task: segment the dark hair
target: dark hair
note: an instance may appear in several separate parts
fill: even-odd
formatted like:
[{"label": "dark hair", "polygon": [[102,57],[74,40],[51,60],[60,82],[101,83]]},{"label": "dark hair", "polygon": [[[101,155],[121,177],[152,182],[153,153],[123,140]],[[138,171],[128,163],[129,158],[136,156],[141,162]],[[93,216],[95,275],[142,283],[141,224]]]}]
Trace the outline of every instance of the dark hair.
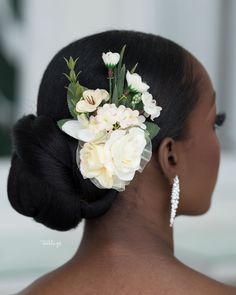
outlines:
[{"label": "dark hair", "polygon": [[72,43],[65,47],[57,53],[49,64],[43,76],[39,90],[37,104],[37,114],[25,115],[14,124],[12,132],[13,149],[7,187],[9,200],[14,209],[20,213],[30,217],[52,229],[63,231],[76,227],[82,218],[92,218],[104,214],[111,206],[119,191],[112,189],[99,189],[88,179],[83,178],[76,164],[75,153],[78,141],[61,131],[56,124],[57,120],[71,117],[67,106],[65,85],[69,84],[63,73],[67,71],[66,64],[63,57],[79,57],[77,64],[76,72],[82,71],[79,78],[81,84],[91,89],[102,88],[108,90],[107,71],[101,57],[103,51],[119,52],[123,45],[127,44],[123,61],[129,71],[138,62],[137,72],[150,87],[149,91],[163,109],[159,117],[154,120],[161,128],[159,133],[152,141],[152,147],[153,151],[157,149],[162,139],[168,136],[180,141],[188,136],[187,121],[190,114],[199,98],[197,80],[193,72],[193,59],[190,53],[172,41],[156,35],[136,31],[122,30],[111,30],[87,36]]}]

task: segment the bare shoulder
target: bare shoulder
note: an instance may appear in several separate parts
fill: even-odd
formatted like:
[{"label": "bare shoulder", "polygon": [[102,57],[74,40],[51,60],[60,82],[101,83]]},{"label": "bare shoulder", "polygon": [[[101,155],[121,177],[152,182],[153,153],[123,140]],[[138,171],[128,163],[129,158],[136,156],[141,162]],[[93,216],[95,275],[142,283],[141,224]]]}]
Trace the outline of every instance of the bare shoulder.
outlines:
[{"label": "bare shoulder", "polygon": [[210,278],[187,266],[177,259],[155,259],[146,258],[145,260],[141,259],[135,262],[127,264],[125,262],[114,268],[110,265],[102,264],[94,264],[89,267],[70,268],[70,265],[65,265],[37,279],[29,286],[16,295],[61,294],[78,294],[105,295],[148,294],[152,295],[156,294],[175,295],[227,295],[236,295],[236,288],[227,285]]},{"label": "bare shoulder", "polygon": [[215,280],[197,271],[186,265],[177,259],[175,258],[173,263],[171,262],[172,265],[171,270],[171,277],[169,278],[180,292],[177,292],[173,294],[182,294],[195,295],[205,294],[209,295],[213,294],[222,295],[236,295],[236,287],[230,286]]},{"label": "bare shoulder", "polygon": [[66,264],[65,264],[43,275],[36,279],[22,290],[14,295],[38,295],[42,294],[46,295],[50,294],[51,295],[65,294],[69,294],[68,293],[72,295],[77,293],[69,292],[69,290],[71,285],[69,280],[68,278],[71,273],[71,272],[67,270]]}]

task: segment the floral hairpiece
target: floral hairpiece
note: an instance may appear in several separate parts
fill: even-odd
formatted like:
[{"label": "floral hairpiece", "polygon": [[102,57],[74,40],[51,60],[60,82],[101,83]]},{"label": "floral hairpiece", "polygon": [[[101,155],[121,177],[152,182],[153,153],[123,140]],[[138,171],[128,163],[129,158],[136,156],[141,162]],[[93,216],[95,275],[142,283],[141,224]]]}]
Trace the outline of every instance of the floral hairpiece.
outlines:
[{"label": "floral hairpiece", "polygon": [[63,73],[69,79],[69,84],[67,88],[67,101],[69,110],[74,119],[64,119],[57,121],[59,128],[66,133],[79,141],[76,153],[76,161],[79,168],[84,179],[88,178],[99,188],[115,189],[118,191],[123,191],[133,178],[137,169],[141,173],[149,160],[150,160],[152,152],[152,146],[151,139],[156,136],[160,129],[156,123],[145,121],[148,116],[153,120],[160,115],[161,107],[156,105],[156,102],[148,91],[149,87],[135,71],[138,64],[137,62],[130,72],[122,62],[123,57],[126,46],[126,43],[119,53],[106,52],[102,54],[103,61],[108,70],[109,92],[107,90],[98,88],[95,90],[89,89],[79,83],[78,77],[81,72],[75,74],[75,68],[78,58],[74,60],[71,56],[69,59],[64,58],[69,70],[69,74]]}]

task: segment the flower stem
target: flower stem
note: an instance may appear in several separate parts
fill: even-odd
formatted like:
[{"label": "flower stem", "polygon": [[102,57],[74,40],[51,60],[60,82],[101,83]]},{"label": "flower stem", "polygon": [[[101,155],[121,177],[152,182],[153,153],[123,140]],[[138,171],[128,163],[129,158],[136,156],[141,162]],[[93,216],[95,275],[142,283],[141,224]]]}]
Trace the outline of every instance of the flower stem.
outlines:
[{"label": "flower stem", "polygon": [[[111,77],[109,77],[109,87],[110,99],[112,100],[112,95],[111,97],[112,93],[112,84]],[[111,102],[112,102],[113,101],[111,101]]]},{"label": "flower stem", "polygon": [[111,102],[112,102],[112,86],[113,72],[112,68],[109,68],[108,71],[109,87],[109,90]]}]

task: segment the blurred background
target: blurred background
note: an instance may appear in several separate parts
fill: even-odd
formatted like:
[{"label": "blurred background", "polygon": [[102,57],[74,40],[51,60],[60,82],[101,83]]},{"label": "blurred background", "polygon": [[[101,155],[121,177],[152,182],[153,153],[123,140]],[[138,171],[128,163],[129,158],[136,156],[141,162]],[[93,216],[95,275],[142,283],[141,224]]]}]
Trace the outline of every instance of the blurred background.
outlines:
[{"label": "blurred background", "polygon": [[6,191],[11,149],[10,130],[15,121],[24,114],[35,113],[37,93],[41,77],[49,61],[58,50],[74,40],[90,34],[110,29],[128,29],[157,34],[168,38],[180,44],[196,56],[207,69],[216,90],[218,111],[226,111],[227,119],[223,127],[217,131],[219,136],[222,149],[221,162],[217,185],[215,189],[211,208],[208,213],[197,217],[180,216],[176,219],[174,228],[175,254],[181,261],[195,269],[213,278],[232,285],[236,285],[236,213],[235,183],[236,155],[236,6],[236,0],[122,0],[117,1],[107,0],[93,1],[67,0],[0,0],[0,199],[0,294],[4,295],[20,290],[41,275],[57,267],[67,261],[78,247],[83,229],[83,223],[75,230],[63,233],[50,230],[28,218],[22,216],[12,209],[8,200]]}]

